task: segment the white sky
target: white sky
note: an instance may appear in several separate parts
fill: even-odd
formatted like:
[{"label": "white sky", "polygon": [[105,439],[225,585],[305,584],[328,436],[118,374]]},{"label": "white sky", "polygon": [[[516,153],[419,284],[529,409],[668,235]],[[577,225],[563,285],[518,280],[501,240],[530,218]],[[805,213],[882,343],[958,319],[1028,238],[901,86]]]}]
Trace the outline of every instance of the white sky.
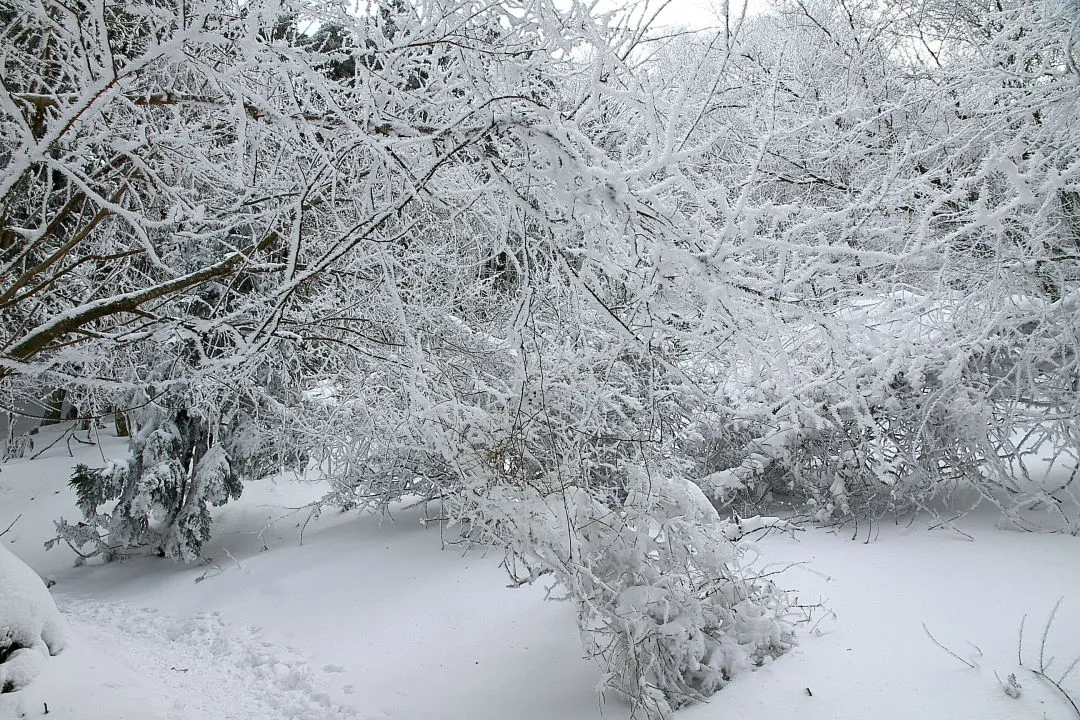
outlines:
[{"label": "white sky", "polygon": [[[659,23],[664,24],[675,24],[702,27],[716,25],[719,12],[715,8],[722,7],[724,0],[671,0],[668,6],[659,17]],[[747,0],[747,14],[752,15],[767,9],[770,0]],[[729,0],[732,14],[741,9],[742,0]]]}]

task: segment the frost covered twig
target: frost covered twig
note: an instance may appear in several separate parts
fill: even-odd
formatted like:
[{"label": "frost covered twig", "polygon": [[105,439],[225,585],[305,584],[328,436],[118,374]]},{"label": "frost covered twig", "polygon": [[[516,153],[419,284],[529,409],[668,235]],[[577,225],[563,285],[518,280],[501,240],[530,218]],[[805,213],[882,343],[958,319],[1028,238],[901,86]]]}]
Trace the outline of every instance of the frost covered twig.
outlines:
[{"label": "frost covered twig", "polygon": [[[1057,678],[1050,675],[1050,667],[1054,661],[1054,657],[1046,658],[1046,646],[1055,617],[1062,603],[1063,598],[1059,598],[1053,607],[1043,630],[1040,641],[1036,667],[1028,667],[1031,673],[1057,691],[1071,708],[1076,716],[1080,719],[1080,708],[1078,702],[1064,686],[1065,681],[1072,672],[1080,663],[1080,654],[1075,658]],[[1025,667],[1023,661],[1023,647],[1024,631],[1027,615],[1025,614],[1021,621],[1018,641],[1017,658],[1021,667]]]},{"label": "frost covered twig", "polygon": [[778,517],[764,516],[757,516],[745,518],[735,515],[732,520],[724,524],[724,533],[728,540],[737,541],[755,532],[768,531],[773,529],[786,531],[792,533],[801,529],[796,524]]},{"label": "frost covered twig", "polygon": [[944,651],[970,668],[976,669],[977,665],[970,661],[963,658],[936,639],[924,622],[922,626],[926,634],[931,640],[936,645]]}]

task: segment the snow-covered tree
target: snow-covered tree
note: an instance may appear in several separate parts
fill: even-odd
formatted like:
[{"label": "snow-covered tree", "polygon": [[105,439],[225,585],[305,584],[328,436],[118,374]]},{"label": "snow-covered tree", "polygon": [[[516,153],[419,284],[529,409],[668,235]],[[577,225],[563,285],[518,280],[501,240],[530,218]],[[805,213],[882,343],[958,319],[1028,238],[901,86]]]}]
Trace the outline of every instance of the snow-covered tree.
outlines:
[{"label": "snow-covered tree", "polygon": [[[453,519],[466,524],[473,539],[497,540],[528,567],[523,579],[553,571],[578,603],[591,648],[606,661],[612,684],[652,714],[714,692],[739,668],[783,651],[791,642],[782,592],[739,567],[739,554],[668,456],[687,401],[682,372],[652,347],[654,324],[644,314],[652,284],[639,262],[695,230],[650,194],[652,171],[636,164],[668,162],[659,135],[638,154],[611,140],[618,124],[638,118],[621,79],[641,35],[576,4],[387,3],[367,17],[320,4],[161,3],[125,6],[122,19],[101,8],[29,2],[16,6],[5,70],[10,145],[3,190],[9,234],[29,239],[47,263],[25,254],[11,260],[12,294],[5,362],[9,386],[29,377],[57,378],[92,404],[140,405],[129,459],[75,474],[86,523],[61,525],[67,541],[113,556],[143,545],[184,559],[195,556],[208,533],[209,507],[237,494],[252,428],[242,417],[304,412],[303,428],[333,421],[336,431],[304,438],[316,457],[329,457],[339,498],[382,504],[413,492],[445,500]],[[28,58],[54,42],[55,72],[36,74]],[[539,504],[570,510],[553,516],[538,514]],[[50,225],[57,207],[71,219]],[[265,469],[261,445],[251,465]]]},{"label": "snow-covered tree", "polygon": [[383,2],[360,14],[328,3],[157,0],[120,9],[38,0],[0,0],[5,28],[0,99],[0,323],[4,395],[62,388],[80,412],[130,407],[135,427],[130,457],[75,474],[84,523],[60,526],[68,542],[111,557],[144,548],[191,560],[209,535],[211,507],[238,495],[243,481],[308,457],[332,484],[326,503],[383,509],[406,497],[437,504],[466,540],[501,543],[515,583],[552,574],[578,605],[585,645],[638,710],[654,716],[719,689],[737,670],[784,651],[792,642],[783,593],[744,564],[738,534],[708,503],[755,512],[778,493],[812,506],[820,520],[919,507],[964,482],[1010,512],[1038,500],[1060,508],[1076,490],[1038,487],[1015,475],[1035,446],[1077,452],[1077,159],[1075,30],[1069,4],[1056,1],[899,3],[783,0],[772,15],[723,23],[718,33],[695,42],[650,36],[640,9],[592,15],[583,3]]},{"label": "snow-covered tree", "polygon": [[[723,298],[732,318],[724,390],[729,406],[702,416],[692,452],[699,455],[702,488],[720,501],[752,506],[778,492],[814,502],[821,518],[921,507],[958,486],[974,487],[1019,523],[1015,511],[1038,502],[1055,510],[1059,527],[1075,524],[1076,489],[1043,486],[1025,476],[1024,457],[1037,451],[1076,461],[1077,339],[1074,308],[1077,274],[1070,209],[1076,170],[1074,27],[1069,3],[924,3],[962,18],[980,17],[977,34],[957,33],[958,23],[944,23],[932,37],[930,15],[911,15],[902,4],[794,2],[780,4],[778,14],[751,24],[736,48],[713,57],[769,98],[754,111],[728,110],[741,129],[697,176],[730,187],[722,217],[739,239],[724,248],[733,273],[770,302],[743,295],[744,309],[731,311],[738,294]],[[716,85],[734,101],[738,82]],[[740,321],[757,305],[759,322]],[[705,139],[708,126],[699,122],[696,132]],[[723,182],[726,171],[744,180]],[[912,17],[928,21],[913,30]]]}]

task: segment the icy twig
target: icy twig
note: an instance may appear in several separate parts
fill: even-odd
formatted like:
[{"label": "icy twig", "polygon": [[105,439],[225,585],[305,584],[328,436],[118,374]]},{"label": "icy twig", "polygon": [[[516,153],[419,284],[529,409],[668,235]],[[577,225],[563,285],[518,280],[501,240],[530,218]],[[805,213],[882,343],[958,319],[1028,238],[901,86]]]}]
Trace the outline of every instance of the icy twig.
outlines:
[{"label": "icy twig", "polygon": [[[31,461],[37,459],[43,454],[63,440],[67,439],[70,434],[74,432],[74,426],[70,426],[54,440],[30,457]],[[69,455],[73,456],[69,445],[68,449]]]},{"label": "icy twig", "polygon": [[0,537],[1,537],[9,532],[22,516],[21,512],[1,533],[0,531]]},{"label": "icy twig", "polygon": [[[1038,662],[1038,668],[1028,668],[1034,675],[1058,691],[1072,709],[1077,717],[1080,718],[1080,707],[1077,702],[1064,687],[1063,683],[1080,662],[1080,656],[1073,660],[1057,680],[1049,675],[1049,669],[1054,660],[1053,656],[1047,661],[1046,654],[1046,646],[1052,624],[1062,603],[1062,598],[1059,598],[1053,608],[1044,627],[1040,642]],[[1026,617],[1026,613],[1021,622],[1018,643],[1018,661],[1021,667],[1024,667],[1022,657],[1023,634]]]},{"label": "icy twig", "polygon": [[977,666],[973,663],[963,658],[937,640],[932,634],[924,622],[922,626],[928,637],[940,648],[950,655],[969,667],[975,670]]},{"label": "icy twig", "polygon": [[238,570],[243,571],[242,565],[239,562],[228,549],[223,547],[223,550],[228,557],[232,560]]}]

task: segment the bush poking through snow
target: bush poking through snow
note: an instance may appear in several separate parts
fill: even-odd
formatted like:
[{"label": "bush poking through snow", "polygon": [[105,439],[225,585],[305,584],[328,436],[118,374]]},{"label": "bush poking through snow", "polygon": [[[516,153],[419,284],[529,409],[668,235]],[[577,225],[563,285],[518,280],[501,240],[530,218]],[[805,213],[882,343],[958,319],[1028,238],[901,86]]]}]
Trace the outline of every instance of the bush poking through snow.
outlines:
[{"label": "bush poking through snow", "polygon": [[627,498],[618,506],[607,505],[580,487],[542,495],[533,488],[488,488],[488,499],[495,504],[481,508],[473,523],[502,533],[514,560],[506,563],[518,584],[550,573],[578,605],[580,632],[587,655],[597,660],[605,672],[603,685],[630,700],[634,717],[661,718],[691,701],[702,700],[724,687],[737,673],[763,663],[789,649],[794,642],[786,595],[770,581],[755,576],[743,559],[743,547],[727,538],[733,531],[687,480],[629,473]]},{"label": "bush poking through snow", "polygon": [[[102,554],[106,561],[144,546],[157,553],[188,561],[198,558],[202,545],[210,536],[210,505],[220,505],[241,495],[242,485],[219,438],[213,437],[210,423],[197,413],[179,409],[168,414],[156,413],[130,441],[130,456],[124,461],[112,461],[102,469],[93,469],[81,464],[76,467],[70,483],[78,497],[78,505],[87,521],[74,526],[64,521],[57,522],[58,534],[74,548],[90,545],[90,555]],[[102,505],[116,501],[106,512],[99,512]]]},{"label": "bush poking through snow", "polygon": [[743,548],[727,538],[732,528],[715,517],[694,518],[692,507],[671,498],[685,481],[673,479],[663,488],[655,479],[647,494],[632,497],[620,512],[605,512],[593,504],[592,511],[603,515],[580,518],[584,542],[579,547],[580,563],[566,580],[580,601],[580,626],[587,653],[607,667],[606,685],[629,697],[636,711],[648,717],[663,717],[686,703],[708,697],[725,686],[737,673],[784,653],[794,642],[784,594],[771,582],[755,577],[743,561]]},{"label": "bush poking through snow", "polygon": [[0,693],[17,691],[29,684],[41,670],[45,657],[56,654],[64,647],[64,621],[44,583],[36,573],[6,548],[0,545]]},{"label": "bush poking through snow", "polygon": [[[286,459],[278,436],[272,436],[241,410],[228,422],[201,410],[183,407],[170,410],[149,409],[141,413],[141,428],[129,440],[129,456],[98,469],[78,464],[70,481],[85,521],[73,524],[62,519],[56,523],[58,537],[46,543],[47,548],[62,539],[80,555],[81,561],[100,554],[106,561],[147,551],[187,562],[197,560],[211,533],[211,509],[241,496],[244,480],[265,476],[281,468]],[[301,462],[295,455],[290,461]]]},{"label": "bush poking through snow", "polygon": [[[443,327],[444,340],[469,351],[451,362],[432,353],[424,357],[425,395],[415,393],[351,406],[376,428],[363,457],[372,459],[347,482],[338,482],[325,501],[346,508],[362,505],[381,509],[407,495],[439,503],[443,519],[459,523],[466,540],[504,546],[513,586],[548,577],[577,606],[579,628],[585,650],[603,669],[605,687],[629,699],[636,717],[662,717],[681,706],[714,694],[740,672],[785,652],[793,642],[785,592],[750,569],[741,535],[778,523],[774,518],[751,518],[739,524],[725,523],[689,475],[674,438],[692,401],[677,391],[649,396],[658,386],[679,381],[653,367],[644,355],[621,350],[621,339],[591,331],[588,343],[559,352],[528,342],[511,349],[449,323],[460,332],[455,337]],[[343,425],[349,388],[342,387],[338,403],[328,407]],[[554,339],[567,330],[553,318],[547,328]],[[468,362],[478,365],[475,374],[461,372]],[[404,377],[385,386],[408,388]]]}]

